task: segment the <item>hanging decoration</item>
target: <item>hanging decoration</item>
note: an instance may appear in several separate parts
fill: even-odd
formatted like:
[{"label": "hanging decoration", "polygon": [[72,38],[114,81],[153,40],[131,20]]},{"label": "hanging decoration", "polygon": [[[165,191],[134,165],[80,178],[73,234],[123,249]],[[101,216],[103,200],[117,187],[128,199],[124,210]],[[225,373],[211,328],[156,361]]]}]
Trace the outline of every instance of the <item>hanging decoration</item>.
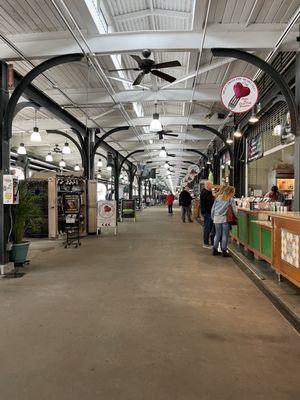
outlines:
[{"label": "hanging decoration", "polygon": [[241,76],[233,78],[226,82],[222,89],[221,94],[221,98],[222,102],[226,109],[234,113],[243,113],[248,111],[254,107],[257,102],[258,98],[258,89],[256,83],[249,78]]}]

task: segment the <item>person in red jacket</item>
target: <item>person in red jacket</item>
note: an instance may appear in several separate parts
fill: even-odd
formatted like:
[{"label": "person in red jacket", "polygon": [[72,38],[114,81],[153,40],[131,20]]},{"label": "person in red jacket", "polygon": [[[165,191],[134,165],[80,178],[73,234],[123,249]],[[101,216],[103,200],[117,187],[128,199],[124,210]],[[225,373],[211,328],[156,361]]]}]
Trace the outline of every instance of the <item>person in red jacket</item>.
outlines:
[{"label": "person in red jacket", "polygon": [[168,212],[170,216],[173,215],[173,205],[175,197],[173,193],[172,192],[168,192],[170,193],[166,196],[166,203],[168,207]]}]

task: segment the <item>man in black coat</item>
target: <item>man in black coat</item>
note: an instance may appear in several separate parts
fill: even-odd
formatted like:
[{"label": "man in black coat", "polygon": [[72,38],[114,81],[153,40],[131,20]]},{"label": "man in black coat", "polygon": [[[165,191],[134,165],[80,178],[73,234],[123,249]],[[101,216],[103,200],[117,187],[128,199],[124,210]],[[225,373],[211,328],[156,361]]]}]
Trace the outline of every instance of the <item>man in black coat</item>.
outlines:
[{"label": "man in black coat", "polygon": [[212,193],[212,182],[208,181],[204,182],[204,187],[201,191],[200,196],[200,204],[201,214],[204,220],[203,233],[203,248],[212,248],[214,236],[213,231],[213,222],[211,216],[211,211],[214,201],[214,197]]},{"label": "man in black coat", "polygon": [[191,207],[192,197],[189,192],[189,187],[185,187],[182,191],[179,196],[179,204],[181,207],[181,214],[182,220],[184,223],[187,215],[189,222],[193,222],[191,218]]}]

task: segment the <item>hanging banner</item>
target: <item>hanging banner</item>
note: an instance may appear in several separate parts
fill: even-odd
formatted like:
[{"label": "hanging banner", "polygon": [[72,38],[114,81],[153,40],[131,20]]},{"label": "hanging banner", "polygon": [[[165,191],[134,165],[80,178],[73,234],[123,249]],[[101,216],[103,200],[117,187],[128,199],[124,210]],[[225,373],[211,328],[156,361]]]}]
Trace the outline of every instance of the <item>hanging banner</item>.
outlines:
[{"label": "hanging banner", "polygon": [[281,135],[281,144],[288,144],[294,142],[295,138],[294,134],[291,131],[291,122],[290,115],[289,111],[286,115],[282,124]]},{"label": "hanging banner", "polygon": [[199,166],[195,164],[196,165],[192,165],[188,167],[188,172],[189,176],[193,178],[199,174],[200,170]]},{"label": "hanging banner", "polygon": [[225,108],[234,113],[243,113],[248,111],[253,108],[256,103],[258,99],[258,89],[254,81],[249,78],[245,77],[235,77],[226,82],[222,89],[221,95],[221,99],[223,104]]},{"label": "hanging banner", "polygon": [[249,162],[256,160],[263,157],[263,143],[262,136],[259,132],[255,137],[252,138],[247,140],[248,161]]},{"label": "hanging banner", "polygon": [[116,201],[112,201],[102,200],[97,202],[97,227],[98,229],[105,228],[116,228],[117,226],[117,212]]}]

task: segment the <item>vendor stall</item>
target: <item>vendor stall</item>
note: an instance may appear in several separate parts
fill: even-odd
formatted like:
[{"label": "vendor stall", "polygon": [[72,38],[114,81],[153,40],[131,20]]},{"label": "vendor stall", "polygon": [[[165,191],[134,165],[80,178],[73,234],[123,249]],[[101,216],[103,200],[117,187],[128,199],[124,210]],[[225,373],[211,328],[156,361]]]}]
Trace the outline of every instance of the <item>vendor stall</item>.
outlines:
[{"label": "vendor stall", "polygon": [[264,260],[270,264],[276,271],[279,277],[283,276],[300,288],[300,213],[278,211],[280,212],[275,212],[264,210],[252,210],[244,208],[238,208],[238,225],[233,227],[231,235],[232,239],[243,245],[246,250],[254,254],[255,258]]}]

